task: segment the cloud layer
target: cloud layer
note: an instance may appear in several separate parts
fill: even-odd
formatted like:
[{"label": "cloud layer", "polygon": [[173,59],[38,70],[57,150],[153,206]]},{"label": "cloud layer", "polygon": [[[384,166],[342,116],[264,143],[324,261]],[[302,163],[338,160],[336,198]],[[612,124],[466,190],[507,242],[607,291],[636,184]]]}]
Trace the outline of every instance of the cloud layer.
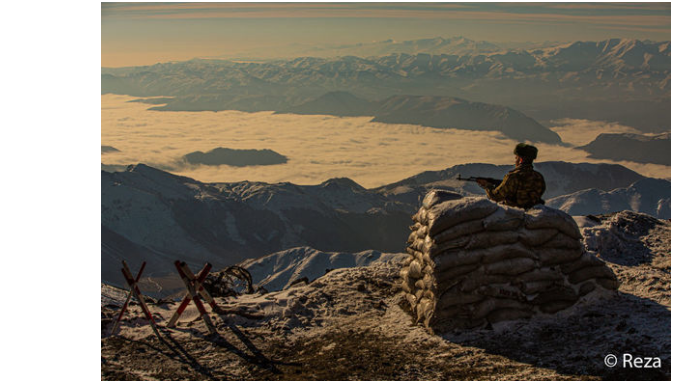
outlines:
[{"label": "cloud layer", "polygon": [[[344,118],[329,116],[274,115],[270,112],[249,113],[234,111],[208,112],[170,112],[148,111],[150,105],[126,102],[135,98],[127,96],[103,95],[102,100],[102,119],[101,145],[116,147],[121,152],[102,154],[101,162],[105,164],[127,164],[144,163],[205,182],[225,182],[247,180],[273,182],[287,181],[299,184],[317,184],[334,177],[348,177],[368,188],[388,184],[427,170],[439,170],[458,164],[473,163],[511,164],[513,160],[512,150],[516,141],[507,139],[497,132],[488,132],[435,129],[416,125],[372,123],[369,117]],[[289,160],[286,164],[263,166],[234,167],[226,166],[190,166],[179,162],[185,154],[197,151],[205,152],[218,147],[237,149],[269,149],[286,156]],[[560,120],[553,129],[567,142],[577,145],[588,143],[602,132],[635,132],[632,128],[611,124],[581,120]],[[606,163],[617,163],[612,161],[587,159],[587,152],[563,146],[539,145],[539,161],[555,161]],[[616,162],[644,175],[659,178],[671,178],[670,166]]]}]

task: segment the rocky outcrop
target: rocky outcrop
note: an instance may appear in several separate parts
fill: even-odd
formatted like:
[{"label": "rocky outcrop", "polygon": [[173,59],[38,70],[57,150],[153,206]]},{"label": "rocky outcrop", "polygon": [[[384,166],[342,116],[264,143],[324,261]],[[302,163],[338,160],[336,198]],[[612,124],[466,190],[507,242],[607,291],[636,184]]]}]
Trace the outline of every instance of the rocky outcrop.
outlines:
[{"label": "rocky outcrop", "polygon": [[425,197],[422,206],[414,216],[407,250],[409,254],[401,269],[402,287],[417,322],[439,332],[460,328],[475,328],[498,322],[527,318],[541,314],[552,314],[573,306],[583,297],[601,296],[614,293],[619,284],[613,272],[600,260],[584,250],[579,229],[572,217],[561,211],[541,205],[526,211],[498,204],[481,197],[465,197],[453,192],[434,190]]}]

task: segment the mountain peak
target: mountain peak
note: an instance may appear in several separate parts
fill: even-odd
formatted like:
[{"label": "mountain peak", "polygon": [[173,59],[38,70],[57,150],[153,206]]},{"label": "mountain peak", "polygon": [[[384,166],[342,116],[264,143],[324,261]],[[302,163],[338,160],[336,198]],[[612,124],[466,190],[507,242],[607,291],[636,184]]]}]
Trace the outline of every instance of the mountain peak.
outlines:
[{"label": "mountain peak", "polygon": [[132,164],[127,166],[124,173],[136,174],[148,177],[161,177],[175,179],[191,179],[167,172],[160,169],[156,167],[153,167],[143,163],[136,164]]},{"label": "mountain peak", "polygon": [[120,172],[128,178],[139,180],[145,180],[152,181],[156,184],[166,185],[185,184],[198,184],[198,181],[184,176],[173,174],[145,164],[141,163],[134,165],[128,165],[124,172]]},{"label": "mountain peak", "polygon": [[319,186],[327,188],[343,188],[355,190],[366,190],[365,188],[358,184],[353,180],[349,178],[341,177],[339,178],[332,178],[325,181],[321,184]]}]

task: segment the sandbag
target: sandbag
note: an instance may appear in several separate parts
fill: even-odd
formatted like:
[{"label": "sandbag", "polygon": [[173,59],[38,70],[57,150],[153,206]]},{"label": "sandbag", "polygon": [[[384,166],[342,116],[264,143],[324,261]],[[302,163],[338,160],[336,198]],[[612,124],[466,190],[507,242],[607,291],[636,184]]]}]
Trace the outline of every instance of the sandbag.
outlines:
[{"label": "sandbag", "polygon": [[575,271],[586,267],[593,266],[604,266],[605,263],[590,253],[585,253],[577,260],[566,264],[562,264],[560,267],[563,273],[568,274]]},{"label": "sandbag", "polygon": [[423,275],[422,271],[422,267],[419,261],[420,260],[415,259],[410,263],[408,273],[409,271],[408,276],[413,279],[418,279],[422,277]]},{"label": "sandbag", "polygon": [[534,269],[536,265],[535,261],[529,258],[519,257],[521,258],[513,258],[485,265],[484,268],[487,274],[504,275],[517,275]]},{"label": "sandbag", "polygon": [[461,223],[453,226],[439,233],[433,237],[434,241],[438,244],[441,244],[447,241],[451,240],[467,235],[479,232],[484,230],[484,219],[479,219],[473,220]]},{"label": "sandbag", "polygon": [[617,290],[620,284],[617,279],[615,275],[611,275],[608,277],[604,277],[606,278],[600,277],[596,278],[596,283],[603,288],[610,290]]},{"label": "sandbag", "polygon": [[583,247],[581,242],[579,239],[575,239],[568,236],[560,232],[543,244],[538,246],[538,248],[543,248],[566,249],[582,249]]},{"label": "sandbag", "polygon": [[409,277],[409,267],[403,267],[405,268],[401,269],[400,276],[401,279],[400,284],[402,290],[409,293],[414,293],[415,289],[415,284],[416,280],[412,278]]},{"label": "sandbag", "polygon": [[522,210],[502,205],[498,205],[499,209],[482,220],[484,229],[488,231],[501,231],[516,230],[522,225],[524,218],[524,211]]},{"label": "sandbag", "polygon": [[424,248],[424,252],[429,254],[432,257],[450,250],[457,250],[466,249],[466,247],[470,241],[470,237],[463,237],[456,239],[448,241],[440,245],[435,244],[431,238],[427,237],[425,240]]},{"label": "sandbag", "polygon": [[433,291],[437,289],[436,286],[436,282],[433,276],[429,274],[425,274],[423,278],[421,279],[423,287],[424,288]]},{"label": "sandbag", "polygon": [[466,265],[477,265],[485,256],[486,252],[485,250],[469,251],[459,250],[457,251],[450,251],[433,257],[433,267],[436,272],[441,272],[451,268]]},{"label": "sandbag", "polygon": [[538,305],[560,301],[570,301],[574,302],[578,299],[578,295],[575,290],[571,287],[567,286],[561,286],[552,288],[548,291],[541,293],[531,300],[530,303]]},{"label": "sandbag", "polygon": [[562,264],[575,261],[575,260],[579,259],[584,252],[584,249],[580,249],[576,250],[572,249],[560,249],[546,248],[544,249],[537,250],[537,253],[542,266],[548,267]]},{"label": "sandbag", "polygon": [[531,282],[526,282],[518,284],[522,292],[526,295],[532,295],[546,291],[547,291],[559,283],[558,282],[552,281],[535,281]]},{"label": "sandbag", "polygon": [[495,310],[503,308],[512,308],[516,309],[529,310],[530,306],[524,303],[515,300],[509,299],[502,299],[490,298],[469,307],[473,310],[472,314],[472,318],[477,319],[484,318],[490,313]]},{"label": "sandbag", "polygon": [[428,222],[427,214],[428,216],[427,210],[423,207],[421,208],[420,208],[416,214],[412,216],[412,220],[416,223],[425,224]]},{"label": "sandbag", "polygon": [[428,228],[429,233],[432,237],[445,230],[457,224],[486,217],[497,210],[498,206],[486,198],[476,197],[469,197],[459,200],[442,202],[427,210]]},{"label": "sandbag", "polygon": [[414,294],[408,293],[406,293],[405,296],[406,299],[410,305],[413,311],[415,309],[417,302],[417,298]]},{"label": "sandbag", "polygon": [[451,314],[449,317],[439,318],[435,321],[433,329],[437,331],[442,332],[455,329],[474,329],[479,327],[483,327],[487,323],[485,319],[473,319]]},{"label": "sandbag", "polygon": [[414,217],[418,222],[411,226],[407,250],[409,254],[403,262],[401,288],[419,323],[437,331],[441,329],[464,328],[529,317],[536,313],[554,313],[572,306],[581,298],[598,290],[617,289],[619,284],[613,273],[603,262],[584,250],[579,229],[570,216],[558,210],[540,205],[528,211],[493,203],[483,198],[463,198],[455,193],[438,192],[425,197],[426,201]]},{"label": "sandbag", "polygon": [[501,245],[488,248],[483,250],[483,257],[482,261],[484,264],[488,264],[512,258],[524,257],[536,260],[538,257],[534,252],[528,249],[520,243],[513,243],[515,244]]},{"label": "sandbag", "polygon": [[434,243],[432,238],[425,239],[425,250],[432,256],[442,253],[449,250],[460,249],[474,250],[475,249],[485,249],[502,245],[513,244],[518,241],[518,233],[514,231],[487,231],[463,236],[440,244]]},{"label": "sandbag", "polygon": [[456,306],[460,304],[464,305],[468,304],[477,303],[487,298],[484,295],[475,293],[467,293],[460,291],[458,287],[453,287],[444,293],[439,297],[439,301],[442,305],[443,308],[448,308]]},{"label": "sandbag", "polygon": [[514,231],[489,231],[481,233],[468,236],[470,240],[466,247],[468,249],[484,249],[493,247],[497,247],[501,245],[513,244],[518,241],[518,233]]},{"label": "sandbag", "polygon": [[525,220],[524,224],[527,229],[537,229],[548,228],[557,229],[570,237],[577,239],[583,239],[577,224],[571,216],[564,212],[554,208],[543,206],[533,208],[525,213]]},{"label": "sandbag", "polygon": [[520,242],[530,247],[534,247],[542,244],[546,242],[559,233],[560,232],[556,229],[547,228],[543,229],[526,229],[524,228],[519,230],[519,234],[518,234]]},{"label": "sandbag", "polygon": [[526,282],[549,281],[563,281],[564,277],[556,270],[552,268],[544,268],[532,271],[521,274],[515,277],[515,281],[520,282]]},{"label": "sandbag", "polygon": [[477,262],[477,264],[462,265],[450,267],[444,270],[440,270],[438,274],[436,274],[437,282],[445,282],[454,279],[460,280],[467,274],[476,270],[480,268],[480,266]]},{"label": "sandbag", "polygon": [[488,274],[482,271],[483,270],[479,270],[469,274],[464,277],[462,281],[459,285],[462,292],[470,292],[475,290],[480,287],[485,285],[506,283],[510,282],[511,278],[510,276],[504,275]]},{"label": "sandbag", "polygon": [[582,297],[588,294],[596,289],[596,285],[591,281],[587,281],[583,283],[579,286],[578,292],[578,296]]},{"label": "sandbag", "polygon": [[616,278],[612,271],[606,266],[589,266],[591,267],[586,267],[571,273],[567,276],[569,282],[573,284],[577,284],[583,281],[594,278],[600,278],[605,279],[616,280]]},{"label": "sandbag", "polygon": [[495,284],[486,286],[480,288],[475,291],[477,294],[484,295],[488,297],[512,299],[522,301],[526,300],[524,295],[519,289],[512,286],[508,284]]},{"label": "sandbag", "polygon": [[460,199],[464,197],[463,195],[457,192],[445,190],[432,190],[431,192],[427,193],[423,200],[422,204],[423,208],[428,209],[432,207],[441,202],[456,200]]},{"label": "sandbag", "polygon": [[433,312],[433,308],[432,301],[426,298],[423,298],[419,300],[415,310],[417,317],[417,322],[419,322],[429,318],[430,314]]}]

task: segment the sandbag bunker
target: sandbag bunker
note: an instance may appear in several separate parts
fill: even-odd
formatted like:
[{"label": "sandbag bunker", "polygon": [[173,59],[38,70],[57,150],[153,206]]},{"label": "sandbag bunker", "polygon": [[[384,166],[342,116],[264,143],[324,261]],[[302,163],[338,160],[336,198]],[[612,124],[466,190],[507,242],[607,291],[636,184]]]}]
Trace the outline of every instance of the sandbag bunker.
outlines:
[{"label": "sandbag bunker", "polygon": [[614,274],[601,260],[586,252],[581,242],[582,237],[575,221],[567,214],[559,210],[539,205],[527,211],[495,203],[483,197],[466,197],[454,192],[435,190],[427,194],[420,209],[412,218],[415,222],[411,229],[407,250],[410,256],[406,259],[401,270],[402,288],[418,322],[439,333],[457,328],[478,328],[497,322],[528,318],[538,314],[553,314],[572,306],[585,296],[590,297],[612,295],[617,289],[619,284]]}]

